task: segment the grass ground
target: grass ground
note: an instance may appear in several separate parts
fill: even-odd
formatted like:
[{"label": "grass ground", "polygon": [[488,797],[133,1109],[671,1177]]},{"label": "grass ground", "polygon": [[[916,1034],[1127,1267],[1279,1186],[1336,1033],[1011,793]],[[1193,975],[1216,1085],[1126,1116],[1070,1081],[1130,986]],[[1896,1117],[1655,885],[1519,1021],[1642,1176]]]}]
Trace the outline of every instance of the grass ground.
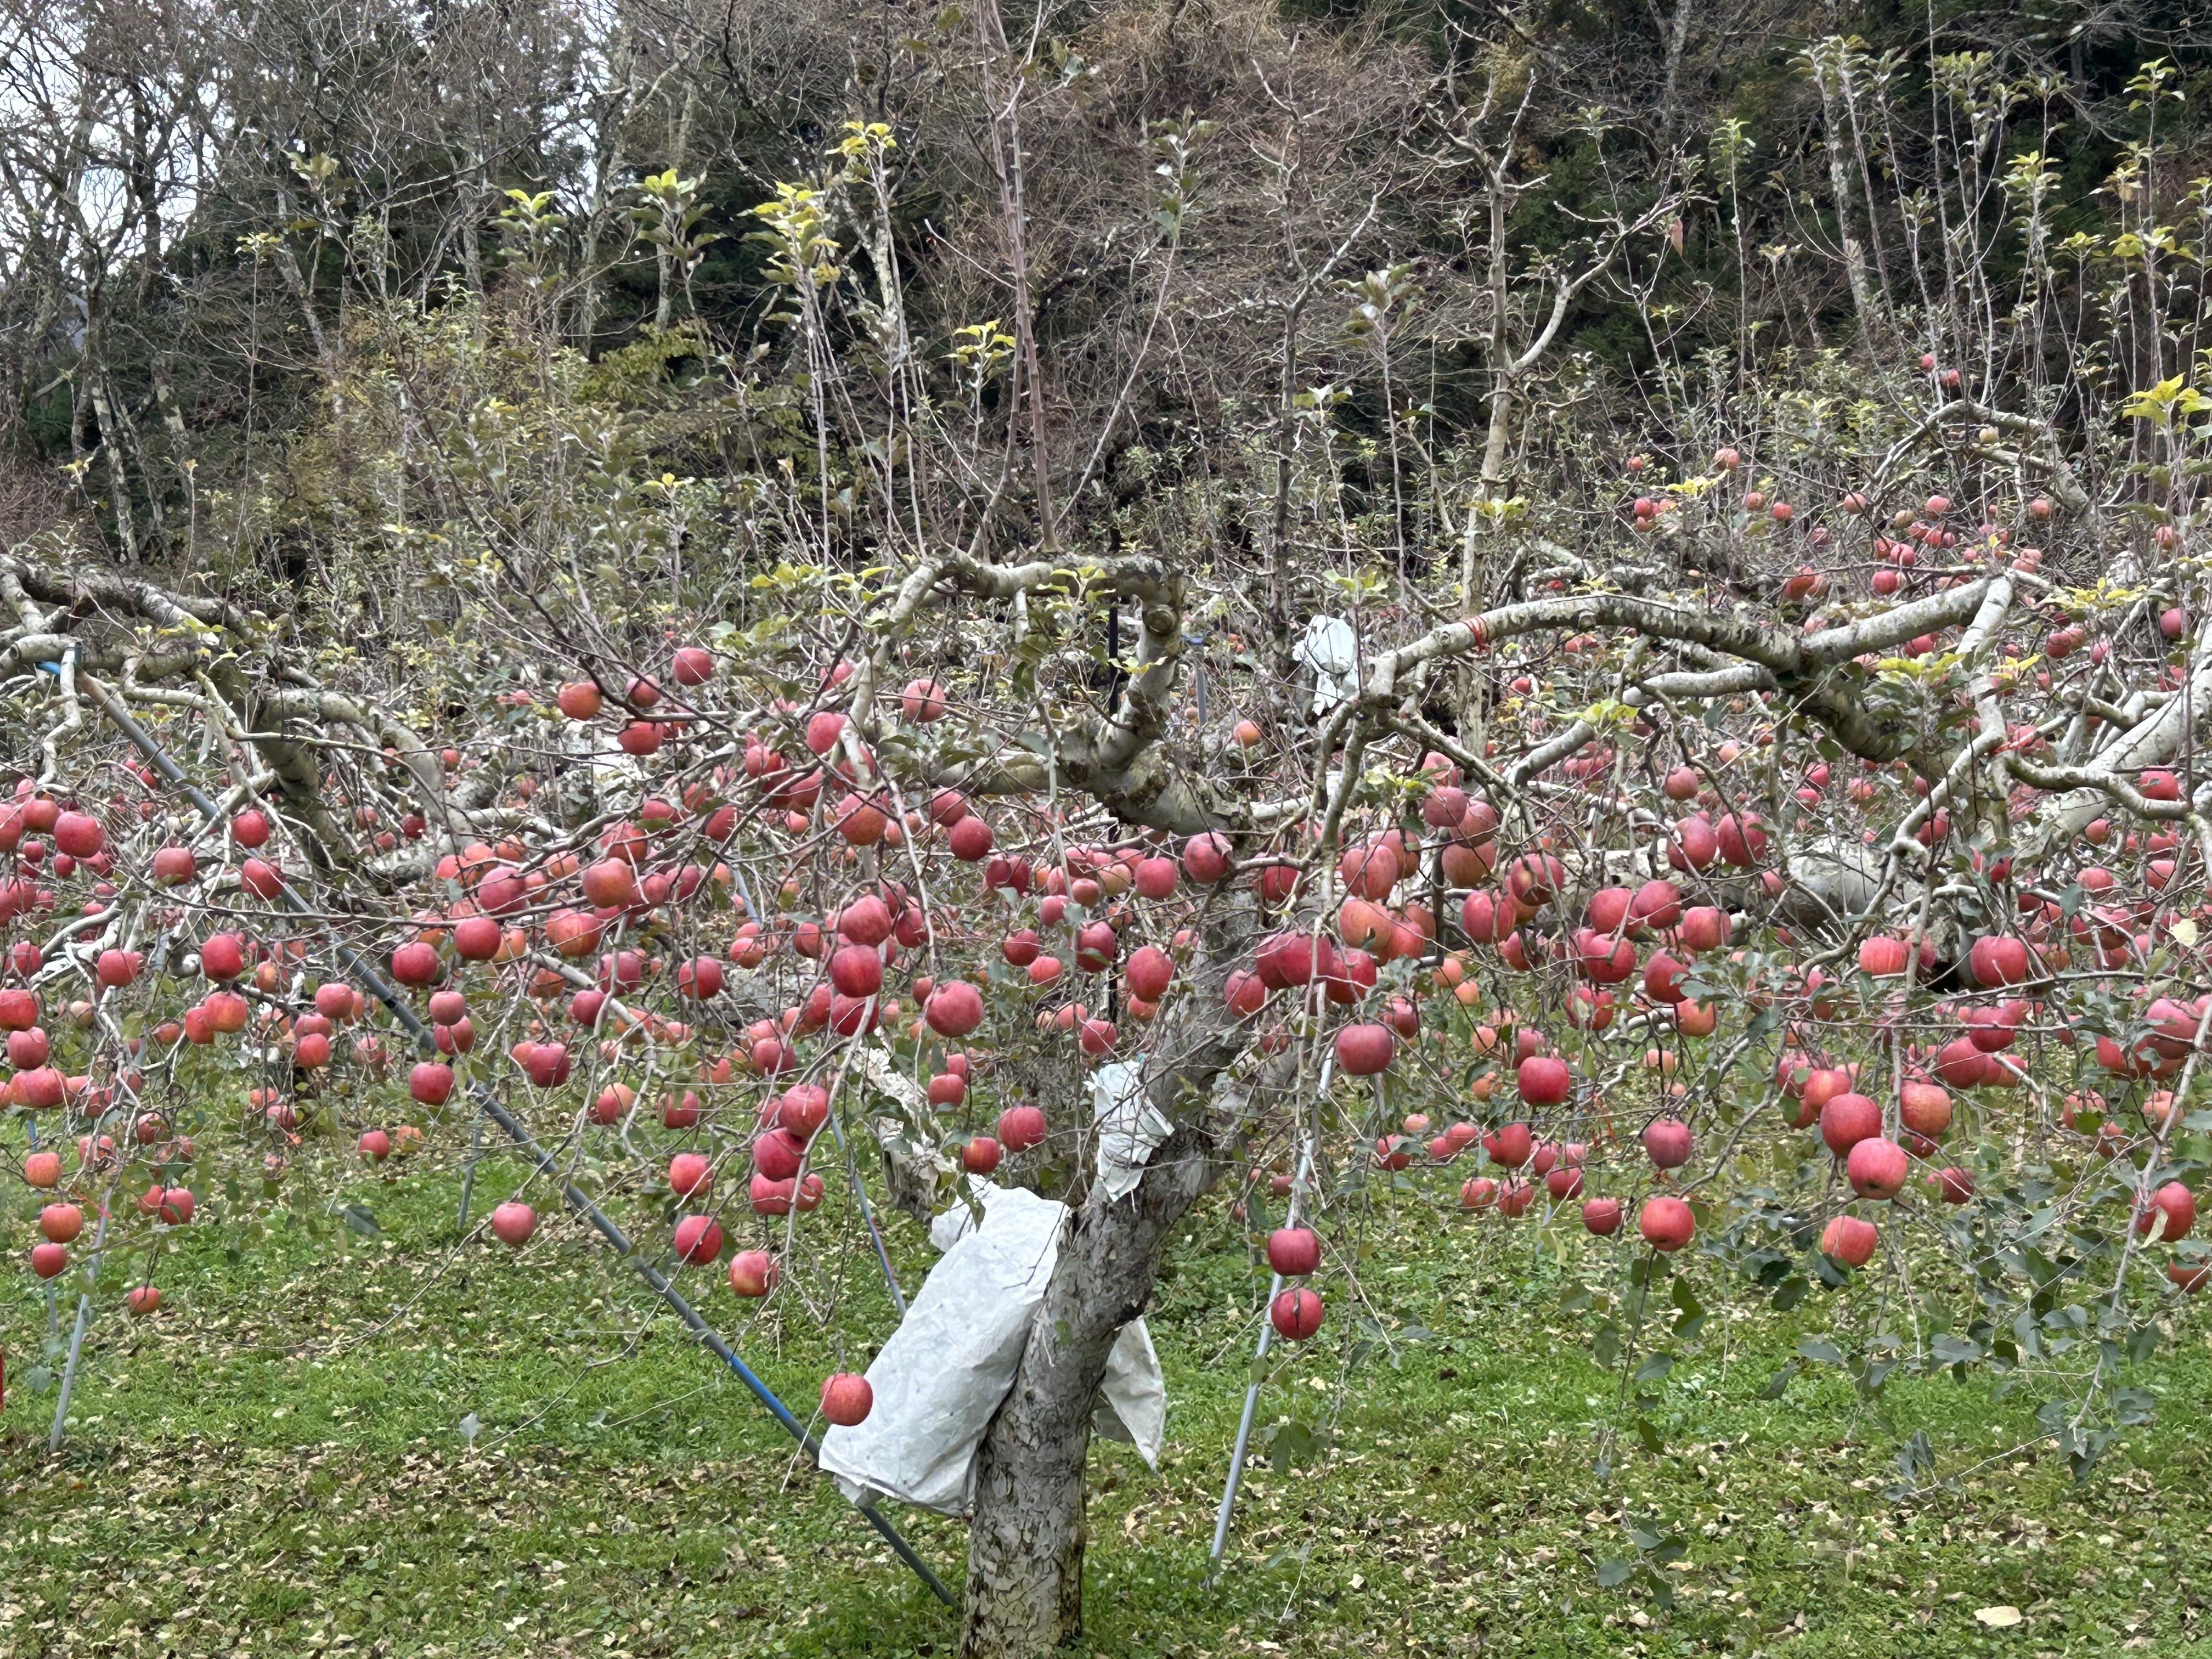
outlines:
[{"label": "grass ground", "polygon": [[[1302,1431],[1280,1430],[1255,1459],[1222,1580],[1205,1585],[1206,1548],[1255,1328],[1242,1231],[1218,1202],[1193,1221],[1152,1318],[1172,1400],[1169,1446],[1157,1476],[1121,1445],[1095,1449],[1087,1648],[1097,1655],[1398,1654],[1865,1656],[2211,1652],[2212,1453],[2201,1431],[2212,1396],[2203,1328],[2191,1322],[2131,1379],[2158,1395],[2158,1418],[2077,1486],[2061,1461],[2029,1449],[2031,1400],[1993,1400],[1988,1380],[1902,1380],[1869,1406],[1832,1370],[1810,1370],[1771,1401],[1765,1388],[1802,1336],[1831,1316],[1817,1297],[1786,1321],[1713,1320],[1680,1355],[1655,1421],[1661,1452],[1629,1442],[1597,1473],[1600,1431],[1623,1419],[1554,1255],[1490,1216],[1480,1236],[1412,1206],[1378,1222],[1363,1275],[1379,1325],[1334,1296],[1328,1327],[1263,1393],[1262,1430],[1289,1419],[1328,1437],[1307,1467],[1273,1467]],[[350,1194],[381,1231],[292,1224],[234,1256],[242,1225],[205,1216],[163,1267],[161,1316],[97,1320],[59,1456],[44,1449],[55,1395],[23,1386],[47,1317],[26,1275],[0,1307],[11,1389],[0,1424],[0,1655],[945,1655],[954,1625],[715,1364],[578,1227],[550,1220],[524,1254],[455,1238],[456,1180],[425,1160],[402,1178],[363,1180]],[[831,1358],[821,1338],[768,1316],[737,1338],[747,1358],[793,1402],[810,1401]],[[1950,1483],[1899,1500],[1896,1452],[1923,1429]],[[957,1584],[963,1540],[945,1520],[900,1515],[915,1542]],[[862,1278],[843,1286],[848,1330],[884,1329],[879,1288]],[[697,1298],[733,1334],[744,1322],[720,1275],[694,1271]],[[902,1275],[919,1278],[927,1250],[903,1224],[893,1234]],[[1605,1589],[1598,1565],[1625,1559],[1650,1570]],[[505,1192],[507,1170],[479,1181],[479,1200]],[[1667,1543],[1644,1555],[1623,1521]]]}]

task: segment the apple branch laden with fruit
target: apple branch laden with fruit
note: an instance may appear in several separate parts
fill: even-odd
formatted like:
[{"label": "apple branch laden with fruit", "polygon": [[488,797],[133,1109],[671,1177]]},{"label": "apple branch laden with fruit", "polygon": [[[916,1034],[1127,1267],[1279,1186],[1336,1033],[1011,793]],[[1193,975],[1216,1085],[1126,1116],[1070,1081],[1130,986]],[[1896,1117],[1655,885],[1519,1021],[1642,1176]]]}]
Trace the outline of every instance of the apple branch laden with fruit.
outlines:
[{"label": "apple branch laden with fruit", "polygon": [[[1627,1224],[1662,1261],[1690,1249],[1766,1290],[1869,1268],[1892,1229],[1949,1250],[1972,1285],[1947,1341],[1906,1359],[2029,1364],[2015,1316],[2075,1273],[2104,1328],[2146,1317],[2126,1271],[2154,1237],[2176,1285],[2197,1288],[2186,1098],[2211,1006],[2192,985],[2207,803],[2168,769],[2192,746],[2212,672],[2212,632],[2136,599],[2055,623],[2075,596],[2000,531],[1984,531],[1908,598],[1837,602],[1808,620],[1724,590],[1612,591],[1597,580],[1427,627],[1363,616],[1357,688],[1317,722],[1231,743],[1194,724],[1187,611],[1203,577],[1158,559],[920,557],[881,585],[804,585],[748,629],[501,695],[501,732],[388,710],[391,689],[319,684],[265,621],[228,605],[15,553],[0,564],[9,695],[42,723],[7,817],[9,1104],[46,1128],[27,1176],[60,1195],[41,1212],[34,1272],[69,1272],[87,1190],[151,1182],[105,1248],[147,1253],[134,1308],[158,1306],[149,1263],[214,1170],[250,1156],[277,1191],[307,1142],[343,1125],[370,1162],[404,1156],[479,1078],[560,1141],[577,1121],[602,1191],[674,1194],[673,1257],[702,1267],[743,1233],[729,1279],[742,1297],[793,1292],[833,1325],[841,1304],[807,1267],[807,1214],[870,1171],[817,1138],[830,1114],[884,1142],[899,1204],[922,1217],[986,1176],[1047,1176],[1079,1201],[1018,1382],[986,1444],[971,1550],[979,1580],[1029,1562],[1038,1589],[1005,1620],[1052,1625],[1079,1565],[1083,1445],[1108,1346],[1144,1304],[1174,1225],[1228,1174],[1255,1220],[1285,1191],[1294,1145],[1326,1149],[1299,1226],[1268,1240],[1270,1259],[1300,1279],[1272,1310],[1292,1341],[1323,1327],[1314,1237],[1380,1194],[1513,1222],[1573,1216],[1607,1253]],[[1126,1200],[1091,1182],[1080,1075],[1107,1060],[1132,1060],[1172,1132]],[[2036,1250],[2005,1203],[2041,1159],[2078,1222],[2117,1206],[2108,1285]],[[232,815],[211,839],[84,706],[112,696],[144,718]],[[444,1052],[414,1066],[330,955],[342,939],[413,989]],[[1503,692],[1478,711],[1437,696],[1459,672]],[[519,1199],[487,1224],[518,1249],[539,1234]],[[823,1398],[834,1421],[866,1409],[865,1386],[841,1375]],[[1132,611],[1133,648],[1103,656],[1103,618]],[[1492,1172],[1431,1186],[1479,1143]],[[1796,1168],[1801,1182],[1768,1197],[1745,1174]],[[960,1129],[984,1098],[1001,1104],[996,1134]],[[587,595],[538,597],[581,618]],[[887,1065],[920,1091],[869,1084]]]}]

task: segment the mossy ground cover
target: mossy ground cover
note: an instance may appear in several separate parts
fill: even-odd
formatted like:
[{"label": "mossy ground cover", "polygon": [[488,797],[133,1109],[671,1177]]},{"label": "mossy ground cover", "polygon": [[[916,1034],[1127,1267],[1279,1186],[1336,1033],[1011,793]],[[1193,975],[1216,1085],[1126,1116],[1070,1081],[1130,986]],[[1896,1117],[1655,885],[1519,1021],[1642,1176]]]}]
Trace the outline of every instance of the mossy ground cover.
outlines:
[{"label": "mossy ground cover", "polygon": [[[1263,1389],[1260,1437],[1224,1573],[1206,1584],[1206,1548],[1249,1361],[1256,1297],[1243,1231],[1224,1199],[1207,1204],[1178,1245],[1152,1320],[1171,1391],[1170,1443],[1157,1477],[1121,1445],[1094,1449],[1087,1648],[1100,1655],[1412,1654],[1845,1656],[2212,1652],[2208,1337],[2193,1313],[2129,1380],[2154,1392],[2158,1412],[2082,1481],[2034,1443],[2032,1395],[1993,1398],[1990,1378],[1899,1378],[1868,1401],[1832,1367],[1813,1366],[1766,1398],[1797,1343],[1838,1313],[1817,1297],[1790,1315],[1715,1314],[1676,1355],[1650,1421],[1660,1450],[1624,1433],[1619,1372],[1599,1368],[1560,1259],[1527,1223],[1465,1222],[1402,1198],[1373,1217],[1356,1297],[1336,1279],[1328,1327]],[[214,1205],[161,1265],[162,1313],[132,1322],[105,1296],[58,1456],[44,1445],[55,1395],[27,1388],[48,1318],[27,1276],[0,1305],[11,1390],[0,1424],[0,1655],[947,1654],[954,1626],[750,1400],[578,1224],[551,1216],[521,1255],[456,1234],[457,1174],[426,1156],[402,1176],[362,1179],[344,1196],[374,1221],[274,1224],[258,1239]],[[806,1406],[836,1357],[792,1297],[749,1323],[717,1272],[685,1280],[772,1385]],[[838,1297],[848,1343],[888,1322],[864,1251],[805,1288]],[[900,1514],[915,1541],[957,1584],[963,1540],[949,1521]],[[1935,1470],[1902,1497],[1898,1450],[1924,1431]],[[893,1255],[909,1283],[927,1269],[927,1246],[896,1223]],[[522,1172],[488,1167],[477,1183],[477,1213]]]}]

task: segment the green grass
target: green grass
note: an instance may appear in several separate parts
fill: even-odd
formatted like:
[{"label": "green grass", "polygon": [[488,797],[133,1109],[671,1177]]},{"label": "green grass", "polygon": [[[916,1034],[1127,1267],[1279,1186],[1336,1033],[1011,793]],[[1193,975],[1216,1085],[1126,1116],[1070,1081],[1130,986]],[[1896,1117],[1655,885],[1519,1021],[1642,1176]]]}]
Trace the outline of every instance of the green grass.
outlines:
[{"label": "green grass", "polygon": [[[1562,1310],[1563,1271],[1529,1223],[1438,1224],[1418,1204],[1375,1220],[1362,1285],[1382,1326],[1365,1330],[1341,1278],[1328,1277],[1329,1324],[1264,1390],[1261,1419],[1334,1430],[1317,1462],[1279,1470],[1255,1455],[1221,1583],[1205,1587],[1206,1553],[1255,1328],[1244,1241],[1223,1199],[1206,1205],[1176,1250],[1152,1321],[1170,1384],[1170,1444],[1157,1477],[1120,1445],[1094,1449],[1087,1651],[1102,1654],[1934,1655],[2212,1652],[2201,1592],[2212,1585],[2212,1455],[2197,1430],[2212,1405],[2204,1330],[2192,1317],[2130,1380],[2156,1393],[2159,1415],[2078,1486],[2061,1460],[2031,1449],[2032,1396],[1993,1400],[1990,1379],[1900,1379],[1872,1404],[1817,1367],[1771,1401],[1761,1393],[1796,1342],[1834,1310],[1816,1297],[1792,1316],[1721,1316],[1713,1263],[1687,1264],[1716,1316],[1680,1356],[1653,1419],[1665,1449],[1618,1445],[1608,1476],[1595,1467],[1620,1384],[1590,1359],[1589,1316]],[[454,1237],[457,1181],[440,1155],[350,1191],[382,1231],[273,1224],[258,1243],[214,1201],[161,1266],[162,1314],[134,1323],[104,1294],[61,1455],[44,1449],[55,1395],[23,1386],[46,1333],[45,1303],[23,1274],[0,1308],[11,1389],[0,1425],[0,1655],[946,1654],[954,1626],[721,1368],[574,1220],[550,1218],[521,1255]],[[692,1271],[696,1299],[794,1406],[810,1405],[833,1353],[786,1296],[747,1325],[719,1273]],[[834,1304],[856,1364],[888,1316],[866,1254],[838,1251],[806,1291]],[[1638,1554],[1622,1525],[1632,1516],[1684,1546],[1668,1610],[1641,1578],[1602,1589],[1596,1565]],[[1953,1486],[1895,1501],[1898,1445],[1924,1429]],[[899,1514],[918,1546],[957,1583],[963,1538],[951,1522]],[[894,1249],[908,1283],[926,1267],[926,1248],[902,1221]],[[479,1212],[520,1175],[505,1168],[478,1182]],[[2019,1626],[1989,1629],[1976,1611],[2016,1607]],[[808,1225],[848,1226],[834,1200]]]}]

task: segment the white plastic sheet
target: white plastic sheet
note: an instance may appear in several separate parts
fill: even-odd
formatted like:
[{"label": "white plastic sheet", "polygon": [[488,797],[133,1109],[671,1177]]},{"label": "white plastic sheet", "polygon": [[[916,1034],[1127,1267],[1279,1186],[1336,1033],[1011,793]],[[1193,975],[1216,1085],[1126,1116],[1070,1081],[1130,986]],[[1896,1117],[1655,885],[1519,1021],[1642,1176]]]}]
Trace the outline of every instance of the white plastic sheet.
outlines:
[{"label": "white plastic sheet", "polygon": [[[971,1182],[984,1213],[979,1226],[963,1202],[936,1218],[931,1242],[945,1253],[909,1304],[908,1314],[866,1371],[875,1395],[870,1417],[854,1428],[831,1426],[823,1438],[820,1462],[854,1502],[875,1494],[946,1513],[963,1514],[972,1502],[977,1455],[990,1422],[1012,1383],[1034,1315],[1050,1280],[1067,1207],[1022,1189]],[[1154,1468],[1164,1431],[1165,1385],[1148,1334],[1139,1319],[1122,1330],[1111,1352],[1093,1427],[1099,1434],[1131,1443]]]},{"label": "white plastic sheet", "polygon": [[1173,1124],[1152,1105],[1142,1087],[1141,1065],[1117,1061],[1097,1067],[1091,1078],[1099,1177],[1110,1199],[1121,1200],[1135,1189],[1153,1152],[1173,1132]]},{"label": "white plastic sheet", "polygon": [[1358,652],[1357,635],[1350,623],[1340,617],[1317,615],[1310,621],[1306,632],[1294,653],[1296,659],[1311,669],[1316,678],[1310,713],[1317,719],[1328,714],[1356,690]]}]

